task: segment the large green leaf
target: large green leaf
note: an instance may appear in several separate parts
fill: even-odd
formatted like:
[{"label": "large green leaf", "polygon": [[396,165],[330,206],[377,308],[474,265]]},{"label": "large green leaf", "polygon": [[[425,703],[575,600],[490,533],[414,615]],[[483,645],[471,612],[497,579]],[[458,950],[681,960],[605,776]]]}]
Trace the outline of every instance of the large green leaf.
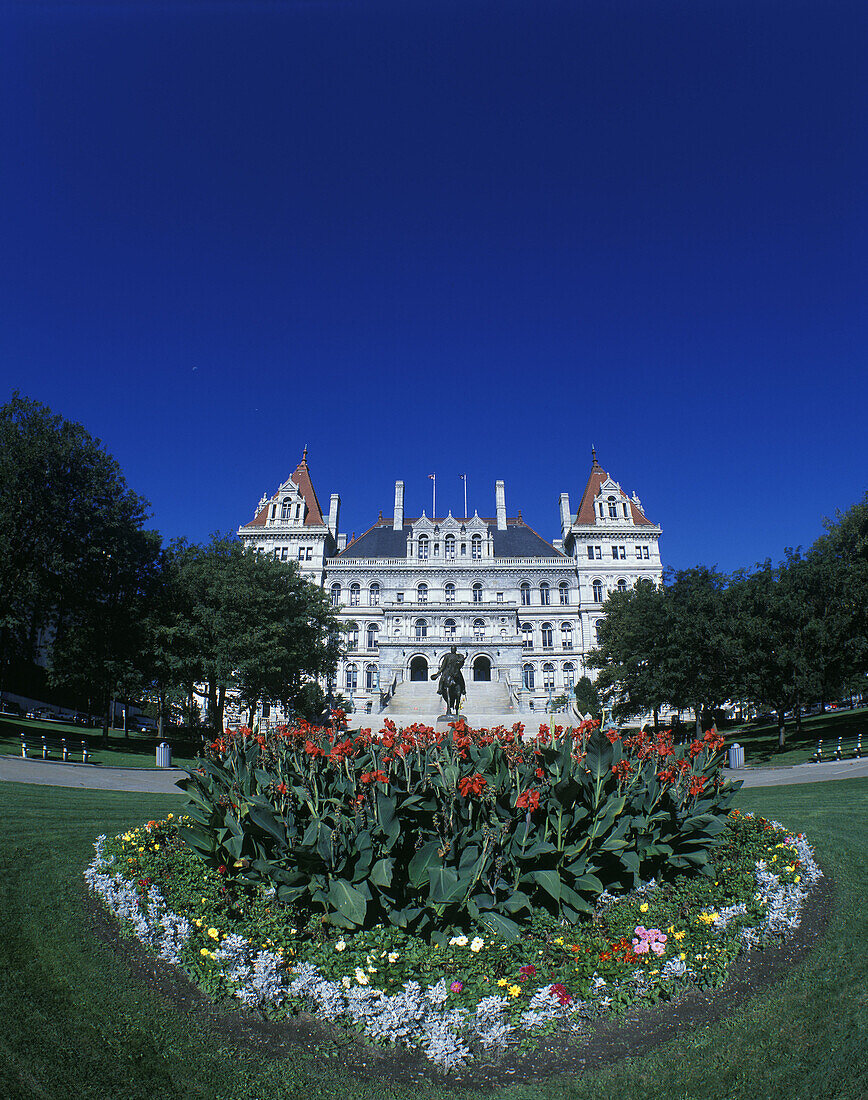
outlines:
[{"label": "large green leaf", "polygon": [[438,852],[440,848],[440,843],[437,839],[423,845],[410,861],[408,865],[408,877],[413,886],[419,887],[428,881],[429,869],[438,863],[440,859]]},{"label": "large green leaf", "polygon": [[360,925],[364,922],[367,906],[367,900],[362,891],[340,879],[332,879],[329,886],[328,899],[330,904],[342,917],[353,925]]},{"label": "large green leaf", "polygon": [[553,870],[539,870],[531,873],[530,877],[547,893],[555,900],[558,901],[561,895],[561,880],[557,871]]}]

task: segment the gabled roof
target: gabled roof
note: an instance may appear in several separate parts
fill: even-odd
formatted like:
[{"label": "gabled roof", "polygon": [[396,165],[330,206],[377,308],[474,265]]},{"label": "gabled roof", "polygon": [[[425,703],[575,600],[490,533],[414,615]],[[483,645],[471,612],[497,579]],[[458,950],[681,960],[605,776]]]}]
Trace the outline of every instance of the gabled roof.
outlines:
[{"label": "gabled roof", "polygon": [[[592,467],[575,520],[575,525],[596,525],[597,517],[594,506],[594,502],[609,475],[600,465],[597,460],[595,452],[592,448]],[[637,505],[628,497],[633,523],[638,526],[655,526],[652,521],[648,520]]]},{"label": "gabled roof", "polygon": [[[336,558],[405,558],[407,550],[407,540],[411,527],[419,519],[405,518],[402,530],[394,530],[391,517],[379,520],[338,554]],[[507,530],[501,531],[496,529],[496,518],[481,519],[483,523],[487,523],[492,534],[495,558],[531,557],[548,558],[564,558],[563,554],[519,518],[507,519]],[[438,524],[444,521],[435,519]]]},{"label": "gabled roof", "polygon": [[[292,481],[301,494],[306,504],[304,526],[325,526],[323,514],[310,478],[310,472],[306,461],[307,449],[305,446],[301,460],[288,481]],[[277,500],[280,494],[279,489],[257,513],[253,520],[246,524],[244,528],[262,527],[266,525],[269,509]]]}]

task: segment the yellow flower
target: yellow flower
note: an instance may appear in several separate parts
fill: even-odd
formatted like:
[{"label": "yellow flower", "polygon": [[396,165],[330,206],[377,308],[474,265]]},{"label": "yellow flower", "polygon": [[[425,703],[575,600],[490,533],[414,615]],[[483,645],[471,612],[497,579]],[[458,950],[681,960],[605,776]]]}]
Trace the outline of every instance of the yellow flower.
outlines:
[{"label": "yellow flower", "polygon": [[510,985],[507,991],[511,997],[515,997],[519,996],[521,992],[521,988],[516,985]]},{"label": "yellow flower", "polygon": [[648,903],[642,903],[639,908],[640,912],[644,913],[648,911],[649,907]]},{"label": "yellow flower", "polygon": [[206,947],[204,947],[199,951],[202,956],[214,958],[214,954]]},{"label": "yellow flower", "polygon": [[209,937],[215,940],[219,939],[219,931],[215,928],[212,927],[208,929],[207,934]]},{"label": "yellow flower", "polygon": [[173,814],[171,813],[170,812],[167,816],[167,820],[172,820],[173,818]]},{"label": "yellow flower", "polygon": [[508,983],[507,979],[503,978],[502,978],[498,980],[497,985],[500,987],[504,987],[508,985]]},{"label": "yellow flower", "polygon": [[683,953],[680,953],[679,957],[681,960],[685,960],[686,958],[686,953],[682,952]]},{"label": "yellow flower", "polygon": [[555,944],[559,945],[563,945],[564,941],[563,937],[559,937],[554,940]]},{"label": "yellow flower", "polygon": [[682,930],[674,933],[674,939],[679,942],[683,939],[686,933]]},{"label": "yellow flower", "polygon": [[202,923],[201,919],[196,919],[195,923],[197,927],[201,928],[203,925],[203,921]]},{"label": "yellow flower", "polygon": [[712,924],[718,918],[719,914],[715,911],[710,913],[702,913],[697,916],[697,921],[708,925]]},{"label": "yellow flower", "polygon": [[674,925],[667,927],[667,933],[672,934],[675,932]]},{"label": "yellow flower", "polygon": [[802,880],[800,875],[796,875],[794,879],[794,883],[798,883]]}]

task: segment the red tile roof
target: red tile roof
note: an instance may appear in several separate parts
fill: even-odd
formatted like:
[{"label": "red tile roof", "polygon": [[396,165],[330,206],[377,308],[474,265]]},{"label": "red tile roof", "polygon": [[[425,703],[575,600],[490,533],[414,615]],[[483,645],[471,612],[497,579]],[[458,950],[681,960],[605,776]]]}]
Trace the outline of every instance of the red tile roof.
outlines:
[{"label": "red tile roof", "polygon": [[[302,458],[291,477],[291,479],[298,488],[306,504],[304,526],[325,526],[323,514],[310,478],[309,469],[306,460],[307,448],[305,447]],[[265,526],[268,516],[269,507],[277,500],[278,494],[275,494],[263,507],[249,523],[243,526],[247,528]]]},{"label": "red tile roof", "polygon": [[[594,507],[595,498],[599,495],[602,484],[608,479],[609,475],[598,463],[595,452],[592,451],[593,459],[590,475],[574,522],[579,525],[595,525],[598,519]],[[633,522],[638,526],[655,526],[652,521],[648,520],[633,501],[629,501]]]}]

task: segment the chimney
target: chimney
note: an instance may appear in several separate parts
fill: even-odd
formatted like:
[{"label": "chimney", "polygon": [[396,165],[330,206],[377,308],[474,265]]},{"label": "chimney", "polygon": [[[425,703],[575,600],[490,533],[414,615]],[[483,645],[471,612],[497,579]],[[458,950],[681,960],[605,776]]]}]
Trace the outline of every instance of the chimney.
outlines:
[{"label": "chimney", "polygon": [[404,481],[398,480],[395,484],[395,496],[393,518],[393,530],[403,530],[404,506]]},{"label": "chimney", "polygon": [[507,529],[506,513],[505,494],[504,482],[501,480],[496,481],[496,507],[497,529],[503,531]]},{"label": "chimney", "polygon": [[572,527],[572,521],[569,494],[565,492],[560,494],[560,514],[562,537],[564,539]]},{"label": "chimney", "polygon": [[340,496],[336,493],[332,493],[330,499],[330,505],[328,521],[328,528],[334,540],[337,542],[340,507]]}]

